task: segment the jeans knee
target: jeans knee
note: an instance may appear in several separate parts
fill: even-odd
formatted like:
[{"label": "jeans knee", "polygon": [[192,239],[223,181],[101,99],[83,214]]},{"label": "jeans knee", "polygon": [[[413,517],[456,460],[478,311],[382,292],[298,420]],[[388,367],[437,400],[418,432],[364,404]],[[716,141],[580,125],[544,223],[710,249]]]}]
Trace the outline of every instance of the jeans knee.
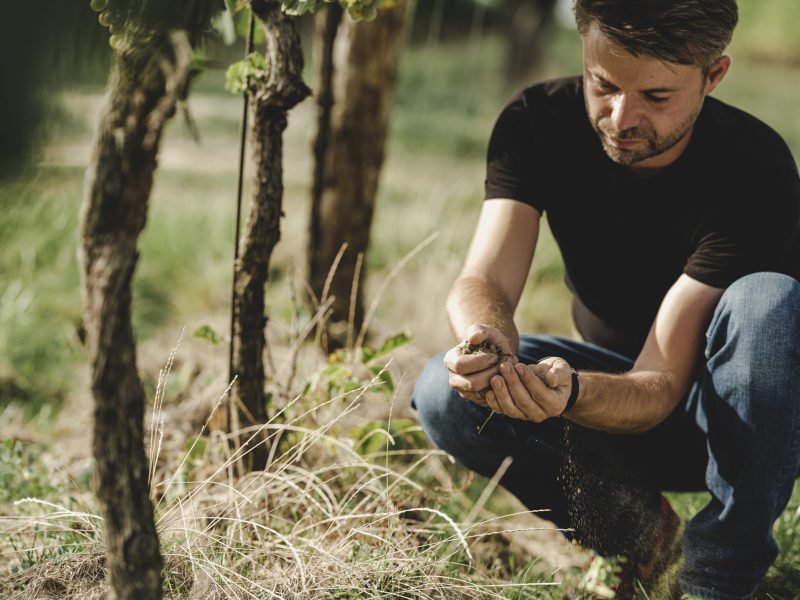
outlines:
[{"label": "jeans knee", "polygon": [[474,455],[483,442],[474,433],[490,412],[462,398],[450,387],[448,372],[443,363],[444,354],[440,354],[430,360],[416,382],[411,405],[417,410],[420,425],[430,440],[439,448],[454,456],[463,462],[474,462]]},{"label": "jeans knee", "polygon": [[443,353],[430,359],[415,383],[412,399],[412,406],[417,411],[420,422],[423,428],[430,437],[430,432],[441,421],[440,417],[452,391],[449,385],[447,371],[443,363]]},{"label": "jeans knee", "polygon": [[[736,281],[723,294],[709,329],[707,349],[708,369],[712,373],[717,390],[752,405],[751,410],[758,410],[759,406],[767,410],[788,410],[795,413],[793,397],[798,391],[800,368],[800,283],[788,276],[767,272],[751,274]],[[735,394],[732,390],[739,390],[744,393]]]},{"label": "jeans knee", "polygon": [[724,293],[718,305],[709,330],[709,353],[735,349],[747,355],[747,363],[758,368],[772,366],[790,367],[785,361],[794,361],[796,366],[800,336],[800,283],[791,277],[777,273],[761,272],[745,276],[733,283]]},{"label": "jeans knee", "polygon": [[789,276],[770,272],[761,272],[748,275],[737,280],[725,290],[717,308],[717,317],[725,317],[739,321],[751,322],[760,329],[766,329],[772,323],[778,322],[786,324],[797,321],[800,314],[800,282]]}]

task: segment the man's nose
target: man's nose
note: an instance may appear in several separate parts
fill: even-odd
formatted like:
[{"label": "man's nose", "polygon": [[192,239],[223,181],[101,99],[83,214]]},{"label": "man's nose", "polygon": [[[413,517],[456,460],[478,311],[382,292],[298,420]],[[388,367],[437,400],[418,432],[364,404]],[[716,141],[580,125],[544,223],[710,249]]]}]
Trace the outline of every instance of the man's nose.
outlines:
[{"label": "man's nose", "polygon": [[619,132],[638,126],[640,118],[639,111],[635,102],[630,97],[623,94],[618,94],[613,100],[611,116],[612,126]]}]

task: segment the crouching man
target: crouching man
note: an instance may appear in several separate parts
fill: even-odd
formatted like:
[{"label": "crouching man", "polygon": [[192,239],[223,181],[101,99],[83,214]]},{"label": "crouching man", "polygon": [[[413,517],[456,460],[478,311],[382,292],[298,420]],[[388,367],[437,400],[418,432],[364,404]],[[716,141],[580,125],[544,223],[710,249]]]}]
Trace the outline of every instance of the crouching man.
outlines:
[{"label": "crouching man", "polygon": [[[796,163],[781,137],[758,119],[710,96],[732,64],[725,52],[738,18],[735,0],[576,0],[575,14],[583,44],[583,76],[537,84],[525,90],[500,113],[489,143],[485,201],[465,265],[448,298],[447,311],[455,340],[500,351],[469,353],[462,344],[431,360],[415,386],[414,401],[422,426],[432,441],[469,468],[491,477],[507,455],[514,458],[501,483],[531,509],[548,509],[553,523],[602,555],[627,557],[617,597],[634,597],[636,579],[646,587],[684,556],[669,592],[716,600],[750,599],[779,550],[770,530],[790,498],[800,467],[800,187]],[[512,318],[534,257],[542,214],[546,216],[564,261],[576,327],[585,341],[539,335],[519,336]],[[710,491],[709,502],[683,529],[661,491]]]}]

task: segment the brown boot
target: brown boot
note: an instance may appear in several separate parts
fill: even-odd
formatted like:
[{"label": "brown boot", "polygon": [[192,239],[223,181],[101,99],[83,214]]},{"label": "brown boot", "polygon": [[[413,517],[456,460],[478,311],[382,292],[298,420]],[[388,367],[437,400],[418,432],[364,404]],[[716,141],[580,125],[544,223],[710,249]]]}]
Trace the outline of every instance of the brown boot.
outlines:
[{"label": "brown boot", "polygon": [[659,523],[654,535],[653,542],[648,548],[628,557],[596,557],[580,584],[579,589],[591,597],[600,599],[637,600],[672,600],[680,597],[678,578],[678,571],[682,557],[682,523],[680,517],[674,512],[666,498],[662,496],[660,500]]},{"label": "brown boot", "polygon": [[678,571],[682,557],[682,522],[665,497],[660,497],[660,523],[653,546],[645,553],[630,557],[624,561],[616,589],[616,598],[622,600],[671,600],[680,596]]}]

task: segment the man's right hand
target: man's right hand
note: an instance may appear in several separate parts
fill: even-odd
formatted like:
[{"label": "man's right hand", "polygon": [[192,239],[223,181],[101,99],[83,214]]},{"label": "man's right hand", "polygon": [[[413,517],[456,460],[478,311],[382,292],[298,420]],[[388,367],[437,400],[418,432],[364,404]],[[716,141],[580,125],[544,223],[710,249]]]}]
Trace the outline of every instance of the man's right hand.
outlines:
[{"label": "man's right hand", "polygon": [[[487,406],[484,396],[485,392],[491,389],[490,382],[491,378],[499,372],[500,357],[492,353],[482,352],[474,354],[462,354],[462,343],[448,350],[445,356],[444,363],[449,373],[449,385],[459,393],[464,398],[483,406]],[[518,361],[515,351],[507,337],[497,329],[489,326],[477,325],[470,328],[465,341],[470,344],[479,344],[484,341],[492,342],[499,347],[504,354],[509,355],[504,360],[514,364]]]}]

